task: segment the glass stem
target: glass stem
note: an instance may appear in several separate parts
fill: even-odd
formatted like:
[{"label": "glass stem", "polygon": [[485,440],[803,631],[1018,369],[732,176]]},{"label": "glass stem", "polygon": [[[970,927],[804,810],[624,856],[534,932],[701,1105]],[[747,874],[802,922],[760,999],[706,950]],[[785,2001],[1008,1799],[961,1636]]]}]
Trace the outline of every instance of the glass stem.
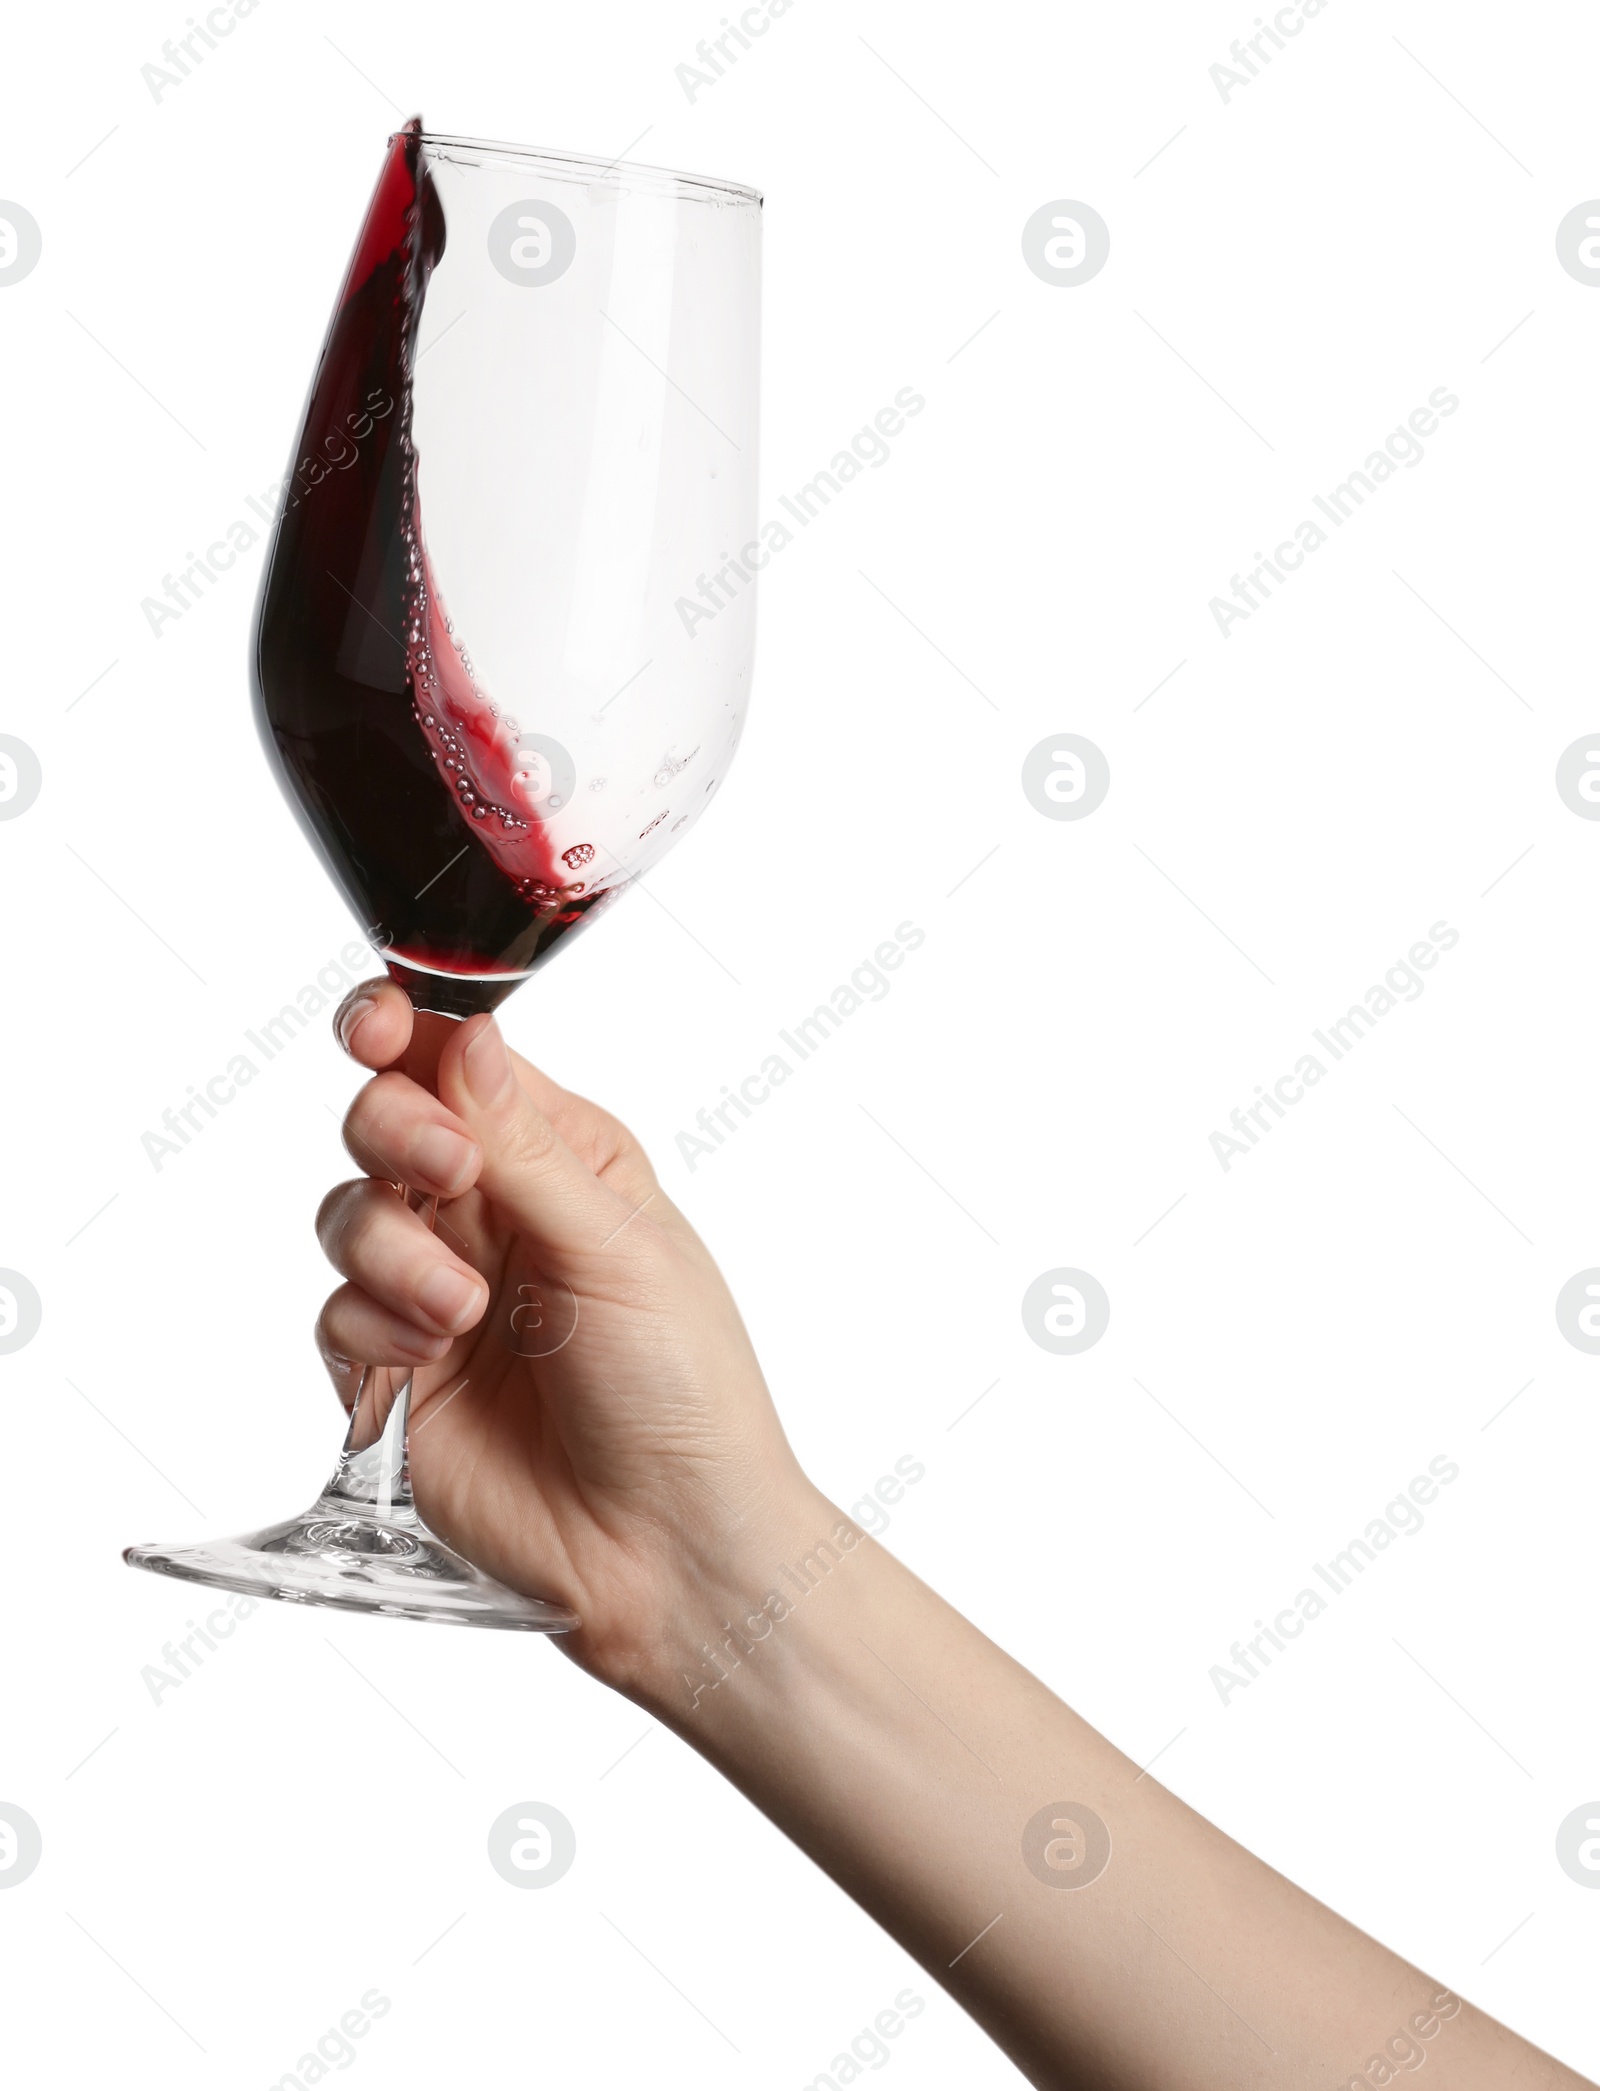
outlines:
[{"label": "glass stem", "polygon": [[[407,1435],[414,1374],[409,1373],[384,1396],[380,1395],[379,1378],[393,1369],[369,1366],[364,1369],[346,1437],[336,1468],[323,1492],[324,1500],[365,1513],[387,1523],[414,1522],[416,1517],[407,1462]],[[430,1232],[435,1228],[438,1199],[430,1197],[420,1206]],[[403,1185],[395,1185],[399,1195],[409,1203],[411,1195]]]}]

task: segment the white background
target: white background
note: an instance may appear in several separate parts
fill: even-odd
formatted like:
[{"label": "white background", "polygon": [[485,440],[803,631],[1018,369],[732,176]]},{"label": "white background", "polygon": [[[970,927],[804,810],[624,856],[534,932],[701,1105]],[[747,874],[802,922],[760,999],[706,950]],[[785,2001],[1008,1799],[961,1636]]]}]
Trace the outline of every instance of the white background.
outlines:
[{"label": "white background", "polygon": [[[1555,1293],[1597,1261],[1595,826],[1556,796],[1557,756],[1600,722],[1594,659],[1597,296],[1556,264],[1557,221],[1596,192],[1593,12],[1333,1],[1226,104],[1207,72],[1254,23],[1249,3],[995,12],[801,0],[692,104],[675,75],[722,10],[639,0],[565,9],[266,1],[159,103],[140,77],[185,12],[103,1],[16,16],[1,95],[0,188],[43,226],[40,266],[2,293],[8,671],[0,720],[44,765],[38,805],[0,830],[8,937],[7,1176],[0,1253],[43,1297],[40,1334],[0,1362],[4,1704],[0,1794],[42,1825],[43,1863],[0,1902],[6,2058],[20,2082],[268,2086],[373,1985],[392,2001],[351,2066],[397,2091],[449,2081],[803,2085],[907,1985],[929,2001],[885,2066],[930,2089],[1018,2079],[921,1972],[689,1751],[539,1644],[264,1608],[159,1705],[141,1679],[198,1598],[121,1567],[125,1542],[239,1530],[299,1507],[329,1466],[341,1425],[308,1338],[328,1280],[310,1231],[353,1075],[322,1028],[307,1033],[158,1174],[140,1139],[356,933],[276,794],[248,719],[244,656],[260,547],[158,641],[139,604],[282,474],[312,362],[388,133],[399,121],[748,178],[766,191],[763,516],[909,384],[927,410],[764,575],[755,705],[730,788],[651,886],[620,909],[507,1007],[513,1042],[626,1117],[725,1263],[802,1458],[847,1503],[906,1454],[926,1464],[886,1542],[1181,1795],[1311,1891],[1581,2070],[1600,2071],[1592,1992],[1600,1903],[1555,1862],[1557,1824],[1599,1793],[1594,1602],[1598,1362],[1561,1339]],[[674,1139],[904,920],[927,940],[871,1005],[692,1175]],[[1206,606],[1442,384],[1461,407],[1265,609],[1221,637]],[[1441,1453],[1461,1476],[1301,1641],[1224,1707],[1207,1673]],[[1439,920],[1460,942],[1359,1048],[1226,1174],[1209,1139]],[[1093,1271],[1112,1299],[1109,1334],[1081,1357],[1051,1357],[1022,1328],[1024,1288],[1061,1264]],[[571,1817],[579,1858],[559,1885],[521,1894],[488,1867],[487,1824],[524,1799]],[[1111,227],[1110,264],[1081,288],[1048,286],[1023,265],[1022,223],[1054,198],[1088,201]],[[1019,788],[1025,754],[1065,730],[1105,750],[1112,791],[1084,822],[1042,819]]]}]

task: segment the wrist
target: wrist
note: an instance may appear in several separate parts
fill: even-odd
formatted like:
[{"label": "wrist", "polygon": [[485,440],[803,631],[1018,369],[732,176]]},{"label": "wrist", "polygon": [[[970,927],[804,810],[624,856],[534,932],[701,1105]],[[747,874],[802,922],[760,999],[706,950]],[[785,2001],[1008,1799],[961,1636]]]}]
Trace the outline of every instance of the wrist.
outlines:
[{"label": "wrist", "polygon": [[780,1693],[803,1659],[803,1650],[823,1612],[836,1613],[870,1553],[885,1559],[862,1529],[802,1475],[757,1516],[745,1520],[737,1544],[684,1578],[681,1595],[649,1656],[630,1685],[628,1695],[663,1722],[692,1738],[737,1685],[741,1699]]}]

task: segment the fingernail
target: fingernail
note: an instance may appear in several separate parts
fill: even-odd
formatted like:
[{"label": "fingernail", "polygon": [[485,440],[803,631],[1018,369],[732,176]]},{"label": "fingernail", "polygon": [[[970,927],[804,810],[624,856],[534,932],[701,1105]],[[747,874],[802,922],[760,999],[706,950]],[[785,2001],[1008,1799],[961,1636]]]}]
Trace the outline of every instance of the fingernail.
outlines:
[{"label": "fingernail", "polygon": [[341,1046],[347,1051],[351,1050],[353,1035],[367,1015],[376,1005],[377,998],[369,993],[361,993],[347,1000],[336,1015],[335,1030]]},{"label": "fingernail", "polygon": [[418,1288],[416,1301],[426,1315],[441,1327],[453,1333],[459,1332],[474,1318],[482,1295],[482,1286],[454,1269],[441,1265],[431,1271]]},{"label": "fingernail", "polygon": [[435,1362],[444,1356],[451,1346],[452,1338],[446,1334],[435,1335],[419,1330],[414,1330],[404,1339],[403,1346],[417,1363]]},{"label": "fingernail", "polygon": [[453,1195],[466,1181],[476,1157],[475,1144],[447,1128],[435,1125],[424,1128],[413,1141],[411,1156],[413,1168],[444,1192]]},{"label": "fingernail", "polygon": [[491,1018],[468,1043],[464,1056],[464,1073],[468,1089],[475,1102],[485,1107],[497,1102],[511,1081],[511,1070],[505,1044],[496,1024]]}]

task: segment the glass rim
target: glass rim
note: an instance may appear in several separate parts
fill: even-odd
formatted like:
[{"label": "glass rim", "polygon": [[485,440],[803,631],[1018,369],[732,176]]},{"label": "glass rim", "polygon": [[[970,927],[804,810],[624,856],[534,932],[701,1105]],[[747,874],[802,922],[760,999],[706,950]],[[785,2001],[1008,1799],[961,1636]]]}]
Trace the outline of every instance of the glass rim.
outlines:
[{"label": "glass rim", "polygon": [[750,185],[726,178],[699,175],[621,159],[600,160],[597,156],[434,132],[421,131],[419,144],[446,152],[453,150],[539,167],[561,178],[594,180],[612,176],[639,186],[689,197],[717,197],[763,205],[763,192]]}]

